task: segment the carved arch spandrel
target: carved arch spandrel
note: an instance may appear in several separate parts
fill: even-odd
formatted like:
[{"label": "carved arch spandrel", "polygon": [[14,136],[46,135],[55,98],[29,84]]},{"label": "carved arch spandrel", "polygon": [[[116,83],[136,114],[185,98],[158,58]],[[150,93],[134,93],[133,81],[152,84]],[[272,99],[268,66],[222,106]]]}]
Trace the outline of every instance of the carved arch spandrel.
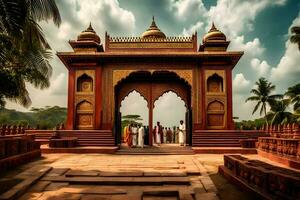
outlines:
[{"label": "carved arch spandrel", "polygon": [[155,72],[165,71],[172,72],[176,73],[179,77],[186,81],[192,88],[193,84],[193,70],[186,70],[170,69],[158,70],[160,69],[156,69],[140,70],[136,69],[134,70],[113,70],[113,89],[122,79],[126,79],[131,73],[140,71],[144,71],[149,72],[152,74]]},{"label": "carved arch spandrel", "polygon": [[189,97],[189,89],[183,85],[182,84],[170,83],[168,84],[159,84],[153,85],[152,100],[154,106],[155,101],[159,99],[161,96],[170,91],[174,92],[174,93],[184,101],[186,107],[188,107],[190,106]]},{"label": "carved arch spandrel", "polygon": [[150,95],[149,86],[148,84],[138,83],[128,83],[124,85],[120,88],[120,89],[118,93],[118,97],[117,101],[118,103],[118,107],[122,106],[121,105],[121,103],[125,98],[127,96],[133,91],[135,91],[139,93],[147,102],[148,109],[149,107],[149,99]]}]

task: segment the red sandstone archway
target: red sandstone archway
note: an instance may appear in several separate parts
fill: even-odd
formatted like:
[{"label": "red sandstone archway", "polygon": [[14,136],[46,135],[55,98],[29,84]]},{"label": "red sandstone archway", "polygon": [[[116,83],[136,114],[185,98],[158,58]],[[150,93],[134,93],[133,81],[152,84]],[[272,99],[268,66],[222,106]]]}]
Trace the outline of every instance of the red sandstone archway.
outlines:
[{"label": "red sandstone archway", "polygon": [[[152,138],[153,118],[153,114],[154,102],[162,95],[166,92],[172,91],[178,95],[184,101],[187,106],[188,110],[190,110],[191,104],[191,87],[186,80],[179,77],[175,72],[163,71],[156,71],[152,72],[144,71],[137,71],[133,72],[128,76],[120,81],[114,88],[115,96],[115,132],[119,135],[121,135],[120,124],[121,119],[120,108],[121,102],[131,91],[135,90],[141,94],[144,97],[148,104],[149,112],[149,137],[150,145],[152,145]],[[117,145],[121,141],[116,141]]]}]

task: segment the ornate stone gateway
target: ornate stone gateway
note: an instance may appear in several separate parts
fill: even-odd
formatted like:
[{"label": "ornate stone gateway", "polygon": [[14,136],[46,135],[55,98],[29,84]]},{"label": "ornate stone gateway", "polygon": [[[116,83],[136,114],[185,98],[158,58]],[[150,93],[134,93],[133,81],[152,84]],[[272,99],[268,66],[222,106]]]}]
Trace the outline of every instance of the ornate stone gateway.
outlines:
[{"label": "ornate stone gateway", "polygon": [[57,54],[69,71],[68,94],[68,112],[66,128],[72,130],[76,129],[83,130],[110,130],[115,138],[115,144],[119,143],[118,135],[120,122],[120,115],[119,111],[121,102],[131,91],[136,90],[144,97],[148,104],[149,112],[149,118],[150,138],[153,124],[152,115],[155,100],[165,93],[171,91],[175,92],[185,103],[187,110],[187,117],[188,137],[191,145],[193,144],[191,135],[196,134],[197,130],[207,130],[233,129],[232,110],[232,70],[244,52],[227,52],[228,42],[224,34],[218,30],[213,25],[211,29],[203,38],[202,44],[197,48],[197,32],[190,37],[168,37],[157,27],[154,18],[148,30],[139,37],[112,37],[107,34],[105,36],[105,48],[101,42],[100,37],[96,34],[91,25],[74,40],[69,41],[74,51],[70,52],[58,52]]}]

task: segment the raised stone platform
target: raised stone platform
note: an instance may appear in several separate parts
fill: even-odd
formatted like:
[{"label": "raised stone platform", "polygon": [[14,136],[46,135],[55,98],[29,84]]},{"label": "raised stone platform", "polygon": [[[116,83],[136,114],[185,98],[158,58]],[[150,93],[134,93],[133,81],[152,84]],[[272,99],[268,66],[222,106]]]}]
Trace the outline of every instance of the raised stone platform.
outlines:
[{"label": "raised stone platform", "polygon": [[257,151],[260,156],[267,158],[271,160],[279,163],[292,168],[299,169],[300,171],[300,159],[298,159],[295,157],[288,156],[284,156],[276,154],[269,152],[263,151],[259,149]]},{"label": "raised stone platform", "polygon": [[254,148],[250,148],[232,147],[194,147],[192,148],[195,154],[257,154],[257,150]]},{"label": "raised stone platform", "polygon": [[89,153],[114,154],[118,149],[118,147],[116,146],[86,146],[82,147],[64,148],[51,148],[47,145],[49,144],[45,144],[41,145],[41,151],[43,154],[54,153],[72,153],[85,154]]},{"label": "raised stone platform", "polygon": [[254,192],[258,195],[258,199],[267,199],[271,200],[276,199],[299,199],[300,195],[300,172],[298,171],[280,167],[258,160],[249,159],[240,155],[224,155],[224,166],[219,166],[219,173],[223,174],[225,177],[243,189]]},{"label": "raised stone platform", "polygon": [[119,199],[129,200],[172,199],[195,200],[207,199],[218,200],[217,191],[213,183],[206,172],[205,168],[191,155],[171,155],[167,156],[147,155],[143,157],[128,155],[113,155],[95,154],[83,155],[65,154],[63,155],[53,154],[48,157],[53,157],[54,163],[50,164],[53,169],[39,179],[36,183],[29,188],[25,194],[20,198],[21,200],[36,199]]},{"label": "raised stone platform", "polygon": [[146,146],[143,148],[129,148],[126,144],[122,144],[120,148],[116,153],[118,154],[127,155],[190,155],[194,154],[194,152],[192,148],[188,146],[179,146],[179,144],[162,144],[159,146],[153,145],[155,146]]}]

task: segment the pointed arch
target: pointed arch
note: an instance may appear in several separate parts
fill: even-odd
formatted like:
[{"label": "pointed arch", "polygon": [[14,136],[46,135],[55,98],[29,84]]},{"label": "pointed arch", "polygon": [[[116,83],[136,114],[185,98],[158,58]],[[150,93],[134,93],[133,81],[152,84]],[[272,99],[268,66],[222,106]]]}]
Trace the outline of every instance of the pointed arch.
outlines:
[{"label": "pointed arch", "polygon": [[223,128],[224,126],[224,118],[225,110],[224,103],[218,100],[214,100],[210,102],[207,107],[207,117],[208,127]]},{"label": "pointed arch", "polygon": [[93,92],[93,81],[92,77],[91,77],[85,73],[83,74],[77,78],[77,92]]},{"label": "pointed arch", "polygon": [[93,108],[94,108],[92,103],[86,100],[82,100],[84,101],[79,102],[76,107],[76,120],[75,125],[76,123],[76,129],[92,129],[93,127],[94,117],[94,113]]},{"label": "pointed arch", "polygon": [[223,86],[223,78],[216,73],[214,73],[214,74],[209,77],[208,76],[207,83],[207,92],[222,92],[224,91]]}]

